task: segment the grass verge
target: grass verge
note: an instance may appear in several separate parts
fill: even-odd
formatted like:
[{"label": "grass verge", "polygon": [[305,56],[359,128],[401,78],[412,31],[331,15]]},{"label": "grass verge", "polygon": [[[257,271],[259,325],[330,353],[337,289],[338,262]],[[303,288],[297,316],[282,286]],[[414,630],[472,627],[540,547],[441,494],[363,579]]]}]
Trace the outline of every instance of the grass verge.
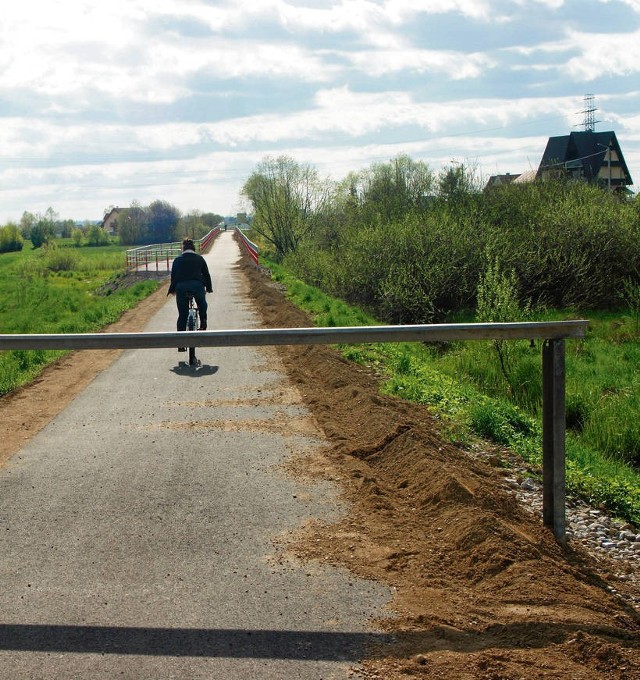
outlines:
[{"label": "grass verge", "polygon": [[[32,333],[72,333],[93,332],[117,320],[122,314],[158,288],[158,282],[151,280],[139,281],[128,287],[114,289],[108,285],[124,273],[124,248],[112,246],[76,249],[56,246],[35,251],[28,249],[19,252],[0,255],[0,332],[9,334]],[[46,366],[64,355],[66,351],[20,350],[0,351],[0,395],[5,394],[33,380]]]},{"label": "grass verge", "polygon": [[[487,343],[477,342],[447,346],[412,343],[388,343],[341,346],[342,354],[353,361],[373,367],[385,376],[384,391],[427,406],[442,418],[453,441],[464,444],[479,437],[509,448],[535,468],[541,466],[542,434],[540,414],[541,378],[540,349],[520,342],[517,350],[527,356],[527,361],[512,364],[519,367],[510,382],[524,387],[516,400],[525,403],[520,405],[507,397],[508,385],[502,385],[491,368],[494,359]],[[583,423],[580,427],[570,427],[567,433],[567,488],[594,505],[606,507],[611,513],[640,526],[640,474],[609,450],[600,450],[585,436]],[[284,285],[292,302],[312,315],[315,324],[320,327],[339,326],[378,325],[377,321],[360,310],[303,283],[278,264],[265,260],[273,278]],[[572,404],[580,402],[581,395],[596,390],[594,383],[586,380],[586,368],[574,369],[568,384],[568,416],[574,418]],[[573,355],[588,354],[592,364],[595,348],[602,340],[596,331],[592,348],[587,350],[582,342],[573,349]],[[494,374],[494,383],[487,382],[485,373],[474,377],[472,367],[480,362],[486,364],[488,374]],[[474,345],[469,356],[461,348]]]}]

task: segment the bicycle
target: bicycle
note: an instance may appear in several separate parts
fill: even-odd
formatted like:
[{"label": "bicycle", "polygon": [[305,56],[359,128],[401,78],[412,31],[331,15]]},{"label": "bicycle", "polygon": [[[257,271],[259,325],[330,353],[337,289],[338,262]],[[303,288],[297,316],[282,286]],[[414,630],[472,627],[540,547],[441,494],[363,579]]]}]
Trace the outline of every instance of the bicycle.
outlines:
[{"label": "bicycle", "polygon": [[[193,295],[188,295],[189,308],[187,322],[186,331],[197,331],[199,326],[198,322],[199,312]],[[200,362],[196,356],[195,346],[190,346],[188,349],[188,362],[190,366],[199,366]]]}]

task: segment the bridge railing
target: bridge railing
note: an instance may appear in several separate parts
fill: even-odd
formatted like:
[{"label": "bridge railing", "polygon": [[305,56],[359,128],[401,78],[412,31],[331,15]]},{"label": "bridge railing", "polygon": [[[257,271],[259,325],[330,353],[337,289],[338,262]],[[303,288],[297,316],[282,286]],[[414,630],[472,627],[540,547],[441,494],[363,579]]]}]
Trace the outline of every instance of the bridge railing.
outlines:
[{"label": "bridge railing", "polygon": [[[173,243],[152,244],[130,249],[126,251],[126,266],[128,271],[161,271],[170,270],[172,261],[181,253],[181,242],[171,242]],[[217,234],[221,231],[219,227],[215,227],[200,239],[193,241],[197,251],[203,251],[208,247]]]},{"label": "bridge railing", "polygon": [[565,522],[565,382],[565,339],[584,338],[589,322],[582,320],[575,321],[417,325],[314,328],[246,329],[201,331],[196,333],[162,332],[64,334],[0,334],[0,350],[62,349],[67,350],[100,349],[139,349],[193,347],[226,347],[313,344],[354,344],[378,342],[423,342],[510,339],[543,339],[542,362],[543,404],[543,523],[552,529],[557,540],[564,543],[566,539]]},{"label": "bridge railing", "polygon": [[256,244],[249,240],[242,230],[237,227],[236,232],[241,243],[248,254],[256,266],[259,264],[259,248]]}]

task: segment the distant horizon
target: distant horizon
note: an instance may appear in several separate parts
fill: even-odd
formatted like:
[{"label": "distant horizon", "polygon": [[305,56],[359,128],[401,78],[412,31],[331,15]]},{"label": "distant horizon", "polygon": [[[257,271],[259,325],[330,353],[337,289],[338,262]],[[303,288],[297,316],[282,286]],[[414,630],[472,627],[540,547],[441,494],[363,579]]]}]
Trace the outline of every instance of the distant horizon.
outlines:
[{"label": "distant horizon", "polygon": [[[88,223],[91,224],[102,224],[104,217],[99,219],[87,218],[66,217],[58,214],[57,222],[64,222],[69,220],[73,221],[75,226],[81,227]],[[220,215],[224,221],[229,220],[236,220],[239,213],[231,214],[224,214],[213,211],[198,211],[204,214],[205,212]],[[19,225],[22,214],[18,220],[8,220],[0,225],[1,226],[8,223],[15,223]],[[128,206],[114,206],[115,209],[120,210],[127,209],[130,205]],[[37,216],[44,213],[31,213]],[[189,214],[181,211],[181,215]],[[22,211],[25,212],[33,212],[31,211]]]},{"label": "distant horizon", "polygon": [[42,213],[49,207],[65,218],[97,220],[108,206],[164,199],[185,213],[195,210],[231,215],[247,209],[239,191],[263,157],[285,155],[314,166],[320,175],[337,180],[403,154],[428,164],[435,174],[455,163],[474,167],[486,179],[495,174],[519,174],[537,168],[549,137],[564,135],[582,128],[586,93],[595,95],[596,131],[614,130],[636,183],[640,168],[640,0],[530,0],[454,0],[446,4],[433,0],[162,0],[152,6],[144,0],[113,0],[109,4],[78,0],[26,0],[6,6],[0,28],[0,222],[19,220],[23,212]]}]

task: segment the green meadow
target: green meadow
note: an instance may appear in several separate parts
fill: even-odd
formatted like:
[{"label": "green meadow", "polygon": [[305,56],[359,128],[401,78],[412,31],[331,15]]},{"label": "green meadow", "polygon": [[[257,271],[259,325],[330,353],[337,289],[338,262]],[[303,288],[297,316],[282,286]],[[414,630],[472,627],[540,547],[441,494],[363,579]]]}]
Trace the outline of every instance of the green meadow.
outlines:
[{"label": "green meadow", "polygon": [[[95,331],[117,320],[123,312],[131,308],[158,287],[156,281],[141,281],[121,290],[111,284],[124,274],[124,247],[113,245],[94,247],[77,247],[71,240],[57,239],[38,249],[33,249],[27,240],[22,251],[0,254],[0,332],[6,334],[35,333],[78,333]],[[64,351],[12,350],[0,352],[0,395],[5,394],[33,380],[43,368],[63,355]]]}]

